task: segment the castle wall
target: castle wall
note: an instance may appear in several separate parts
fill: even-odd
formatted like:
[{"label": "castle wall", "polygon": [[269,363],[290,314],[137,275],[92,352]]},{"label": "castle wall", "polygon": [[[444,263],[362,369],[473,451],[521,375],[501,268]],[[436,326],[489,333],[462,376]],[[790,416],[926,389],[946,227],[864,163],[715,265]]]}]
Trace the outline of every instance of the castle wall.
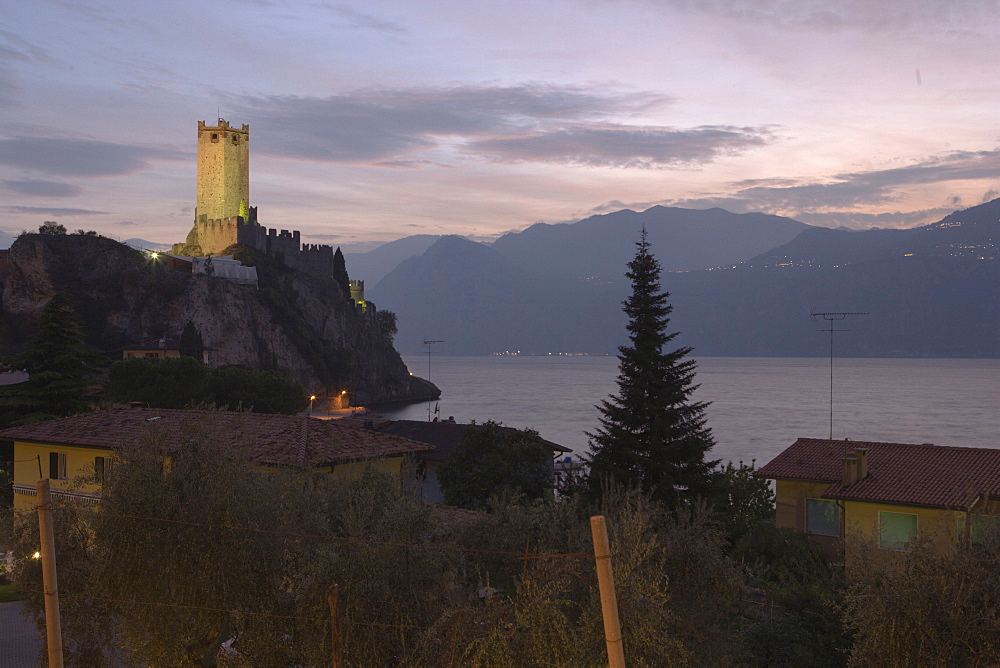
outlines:
[{"label": "castle wall", "polygon": [[195,223],[231,218],[237,216],[248,217],[249,200],[249,126],[244,124],[240,130],[230,126],[226,120],[219,119],[219,126],[207,126],[203,120],[198,123],[197,189]]},{"label": "castle wall", "polygon": [[237,242],[253,248],[281,261],[285,266],[322,280],[330,279],[333,275],[333,248],[327,245],[305,244],[300,243],[300,235],[298,231],[279,230],[258,225],[240,225],[237,229]]},{"label": "castle wall", "polygon": [[213,219],[194,223],[194,227],[188,239],[188,243],[197,243],[200,247],[203,255],[218,254],[238,241],[239,229],[247,226],[238,216],[220,219]]}]

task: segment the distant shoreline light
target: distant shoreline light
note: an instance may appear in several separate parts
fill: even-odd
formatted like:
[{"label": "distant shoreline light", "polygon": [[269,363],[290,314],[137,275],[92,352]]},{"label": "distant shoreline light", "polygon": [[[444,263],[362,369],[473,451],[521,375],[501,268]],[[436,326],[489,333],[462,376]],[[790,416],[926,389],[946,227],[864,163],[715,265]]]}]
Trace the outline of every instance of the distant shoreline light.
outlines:
[{"label": "distant shoreline light", "polygon": [[577,352],[551,352],[543,353],[515,351],[506,350],[491,353],[494,356],[590,356],[605,357],[612,355],[609,353]]}]

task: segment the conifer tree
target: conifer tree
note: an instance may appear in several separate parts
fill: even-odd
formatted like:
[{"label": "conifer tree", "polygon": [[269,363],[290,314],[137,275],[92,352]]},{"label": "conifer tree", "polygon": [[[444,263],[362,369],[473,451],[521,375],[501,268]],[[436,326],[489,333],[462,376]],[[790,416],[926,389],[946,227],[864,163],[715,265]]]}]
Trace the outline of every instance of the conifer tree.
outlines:
[{"label": "conifer tree", "polygon": [[186,357],[191,357],[201,362],[204,360],[204,347],[203,340],[200,333],[190,319],[186,324],[182,332],[179,342],[179,355]]},{"label": "conifer tree", "polygon": [[669,507],[675,507],[710,493],[717,461],[706,461],[705,457],[715,442],[703,416],[707,403],[691,401],[694,390],[695,362],[687,358],[692,349],[684,346],[665,353],[664,349],[678,334],[667,330],[672,307],[660,285],[661,266],[651,252],[645,227],[626,275],[632,284],[632,294],[623,303],[628,318],[629,345],[619,347],[618,393],[599,403],[600,427],[588,434],[590,441],[588,487],[592,497],[600,496],[603,485],[608,482],[639,486]]},{"label": "conifer tree", "polygon": [[339,245],[334,254],[333,273],[333,277],[341,286],[346,299],[350,300],[350,292],[349,277],[346,268],[346,261]]},{"label": "conifer tree", "polygon": [[56,293],[40,312],[37,337],[27,352],[13,359],[11,364],[28,372],[30,380],[8,388],[0,398],[0,422],[11,425],[24,424],[73,414],[87,410],[90,404],[87,394],[88,380],[95,372],[94,366],[103,358],[84,346],[82,333],[70,300],[64,293]]}]

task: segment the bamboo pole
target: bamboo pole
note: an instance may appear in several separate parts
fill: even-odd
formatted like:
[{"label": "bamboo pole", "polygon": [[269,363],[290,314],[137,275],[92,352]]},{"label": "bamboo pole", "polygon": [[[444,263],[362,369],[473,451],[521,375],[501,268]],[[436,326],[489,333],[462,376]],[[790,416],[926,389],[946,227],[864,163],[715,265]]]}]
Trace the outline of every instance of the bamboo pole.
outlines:
[{"label": "bamboo pole", "polygon": [[48,665],[53,668],[63,668],[63,653],[60,617],[53,522],[51,515],[51,500],[49,480],[41,477],[36,483],[38,502],[39,533],[40,537],[40,555],[42,564],[44,605],[46,624],[46,634],[48,658]]},{"label": "bamboo pole", "polygon": [[621,631],[616,598],[608,537],[605,516],[599,515],[590,519],[599,587],[609,664],[610,668],[625,668],[625,664]]},{"label": "bamboo pole", "polygon": [[338,585],[334,584],[329,587],[328,594],[328,603],[330,608],[332,637],[331,638],[332,668],[342,668],[341,652],[338,619]]}]

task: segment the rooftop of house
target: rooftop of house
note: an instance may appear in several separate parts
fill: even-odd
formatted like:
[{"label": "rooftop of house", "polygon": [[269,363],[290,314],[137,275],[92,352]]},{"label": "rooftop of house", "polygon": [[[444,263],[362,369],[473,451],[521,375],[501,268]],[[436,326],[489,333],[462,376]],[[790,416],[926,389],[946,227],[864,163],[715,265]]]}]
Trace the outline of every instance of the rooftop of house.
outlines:
[{"label": "rooftop of house", "polygon": [[[927,444],[905,444],[801,438],[756,472],[756,477],[830,483],[822,498],[882,503],[968,510],[980,498],[1000,497],[1000,449],[956,447]],[[844,483],[844,458],[857,449],[867,449],[867,475],[849,484]]]},{"label": "rooftop of house", "polygon": [[210,410],[121,408],[105,410],[0,430],[0,439],[39,444],[104,448],[114,450],[148,437],[157,440],[166,448],[176,447],[204,435],[216,439],[223,439],[235,447],[248,446],[252,458],[259,463],[282,466],[325,466],[352,461],[378,459],[434,451],[433,445],[381,432],[351,428],[333,421],[298,415],[284,415]]},{"label": "rooftop of house", "polygon": [[[449,421],[428,422],[424,421],[348,418],[341,421],[356,428],[386,434],[390,434],[425,443],[434,446],[434,450],[421,455],[425,459],[443,461],[449,459],[453,451],[461,442],[466,429],[479,428],[483,425],[466,424]],[[541,438],[540,443],[553,452],[570,453],[570,449]],[[503,427],[504,430],[515,431],[514,427]]]}]

